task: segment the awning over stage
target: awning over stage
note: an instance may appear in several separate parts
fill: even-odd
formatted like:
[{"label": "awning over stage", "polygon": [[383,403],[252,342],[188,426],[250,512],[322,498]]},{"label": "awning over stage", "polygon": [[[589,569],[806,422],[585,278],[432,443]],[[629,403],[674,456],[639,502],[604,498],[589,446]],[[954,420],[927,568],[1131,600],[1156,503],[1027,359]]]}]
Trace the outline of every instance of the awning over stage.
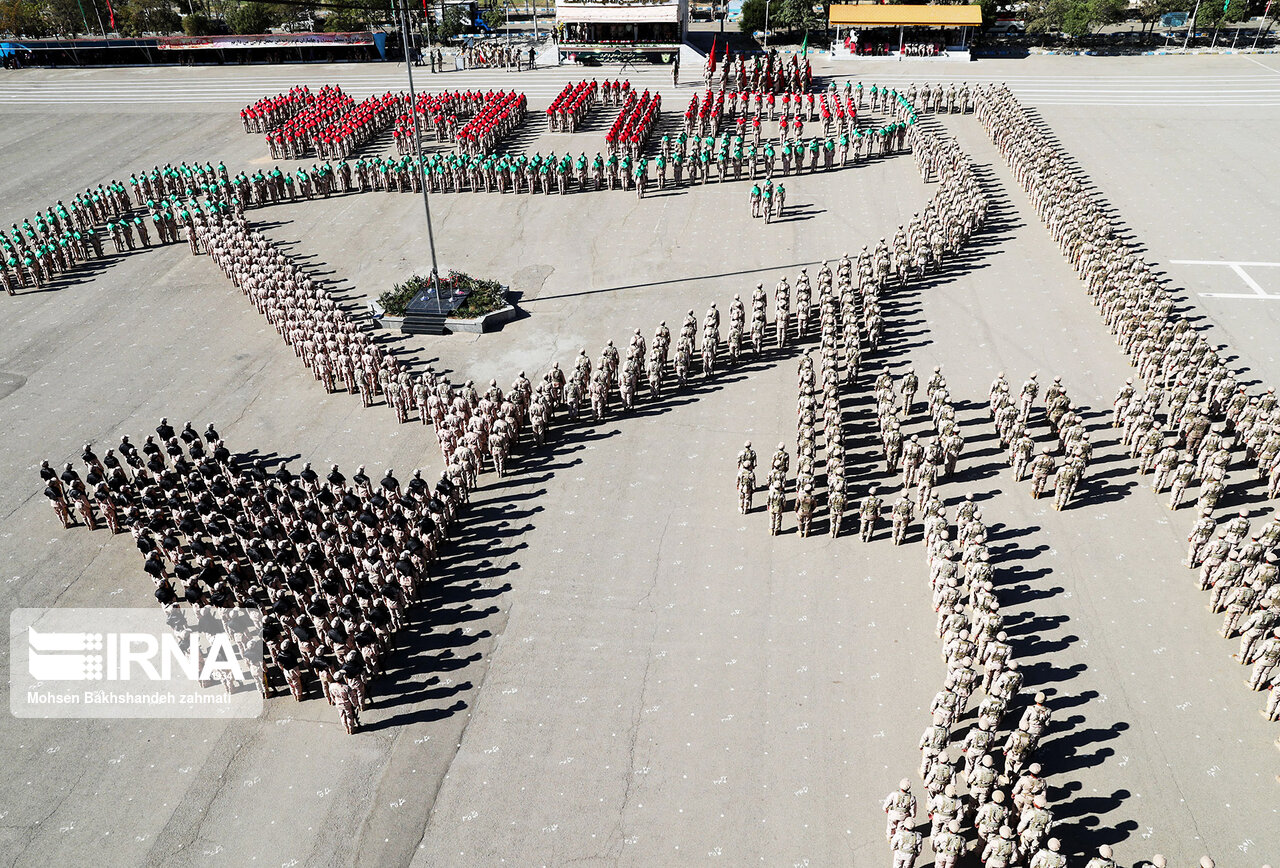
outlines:
[{"label": "awning over stage", "polygon": [[868,4],[834,4],[830,5],[829,20],[830,26],[875,27],[920,26],[950,27],[959,26],[980,26],[982,21],[981,8],[977,5],[890,5]]}]

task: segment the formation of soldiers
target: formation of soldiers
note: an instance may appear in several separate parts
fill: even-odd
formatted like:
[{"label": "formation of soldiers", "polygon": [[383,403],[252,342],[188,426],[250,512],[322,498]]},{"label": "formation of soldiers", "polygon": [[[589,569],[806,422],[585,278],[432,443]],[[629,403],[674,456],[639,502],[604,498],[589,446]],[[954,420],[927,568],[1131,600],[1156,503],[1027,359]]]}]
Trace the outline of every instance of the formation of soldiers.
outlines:
[{"label": "formation of soldiers", "polygon": [[420,134],[441,143],[454,141],[462,119],[475,115],[488,98],[484,92],[459,90],[419,94],[411,111],[407,95],[396,119],[393,135],[400,154],[416,153],[416,145],[412,124],[416,118]]},{"label": "formation of soldiers", "polygon": [[[297,109],[277,126],[269,129],[266,135],[270,156],[275,159],[302,159],[313,153],[321,159],[342,159],[369,142],[394,123],[402,107],[409,100],[406,94],[389,92],[372,95],[358,103],[336,86],[326,86],[314,95],[308,94],[300,99],[286,102],[279,107],[280,111]],[[255,107],[251,106],[242,111],[242,118]],[[246,130],[250,130],[250,123],[246,120]]]},{"label": "formation of soldiers", "polygon": [[[635,190],[641,196],[652,183],[663,189],[668,185],[734,179],[762,175],[800,173],[806,158],[811,172],[820,165],[830,168],[901,150],[915,140],[909,133],[916,117],[904,97],[885,89],[875,100],[895,118],[877,128],[857,128],[825,139],[765,141],[758,147],[739,133],[731,136],[726,129],[719,138],[694,136],[682,131],[674,137],[664,135],[654,159],[643,156],[643,140],[633,132],[615,137],[615,149],[607,155],[555,154],[434,153],[422,159],[430,192],[497,192],[560,193],[614,189]],[[297,169],[298,187],[288,173],[286,196],[314,196],[351,190],[420,191],[421,183],[413,156],[394,158],[373,157]],[[636,97],[626,82],[605,82],[601,88],[603,104],[636,102],[621,111],[618,122],[626,125],[621,113],[635,113],[644,96]],[[447,141],[457,117],[434,114],[434,125],[423,128]],[[267,181],[273,173],[259,171],[253,180],[237,181],[238,188],[251,186],[264,193],[253,201],[265,201]],[[404,150],[412,152],[412,133],[407,121],[398,136]]]},{"label": "formation of soldiers", "polygon": [[114,180],[74,196],[69,206],[60,201],[0,234],[0,282],[10,296],[22,289],[39,289],[90,261],[105,257],[104,237],[109,238],[116,254],[152,246],[152,231],[157,245],[182,241],[181,231],[203,207],[195,197],[207,197],[210,203],[234,202],[226,166],[178,164],[133,174],[126,182]]},{"label": "formation of soldiers", "polygon": [[[820,347],[820,378],[816,372],[809,348],[801,355],[798,373],[796,474],[794,507],[801,537],[809,537],[817,502],[815,491],[818,469],[817,426],[821,427],[826,478],[830,536],[839,536],[847,497],[841,389],[849,383],[841,376],[839,354],[843,338],[837,299],[832,287],[832,271],[824,262],[818,274]],[[770,468],[767,501],[772,534],[780,533],[785,505],[789,459],[784,443],[780,443]],[[810,327],[811,291],[806,270],[802,270],[796,284],[797,337],[804,340]],[[754,479],[744,477],[744,472],[754,468],[754,457],[748,445],[739,459],[739,491],[744,513],[750,510]],[[775,295],[779,335],[786,335],[790,318],[789,289],[784,276]],[[820,388],[821,414],[818,418]],[[849,267],[846,259],[841,266]]]},{"label": "formation of soldiers", "polygon": [[361,396],[365,407],[372,406],[376,395],[382,394],[401,422],[407,421],[413,408],[409,373],[402,371],[396,357],[383,351],[358,322],[341,309],[326,288],[316,283],[296,262],[247,224],[243,218],[217,213],[195,219],[192,232],[199,245],[274,328],[330,394],[341,389]]},{"label": "formation of soldiers", "polygon": [[[417,594],[409,594],[398,564],[388,568],[391,590],[359,584],[367,572],[325,586],[335,560],[325,558],[321,567],[307,559],[312,544],[328,556],[327,542],[367,567],[368,550],[350,547],[340,522],[330,522],[333,537],[323,537],[324,521],[317,526],[301,513],[311,506],[330,519],[346,506],[349,527],[359,531],[367,512],[396,543],[385,550],[370,545],[383,560],[402,540],[426,550],[431,533],[412,535],[413,523],[425,517],[434,529],[465,503],[488,454],[500,474],[513,447],[527,427],[535,442],[544,443],[553,420],[562,411],[568,422],[587,416],[604,419],[613,410],[614,393],[624,413],[636,406],[640,383],[647,383],[653,400],[662,398],[671,336],[661,324],[649,352],[638,330],[628,346],[625,364],[611,341],[594,369],[583,352],[567,377],[556,364],[535,388],[522,374],[505,395],[493,382],[482,396],[471,383],[457,389],[430,372],[415,381],[359,333],[323,292],[259,234],[251,233],[239,214],[244,205],[329,194],[330,190],[377,189],[377,178],[385,178],[382,189],[411,189],[418,174],[410,157],[398,169],[354,171],[347,162],[290,175],[278,171],[228,178],[225,167],[198,167],[134,181],[135,198],[166,215],[177,241],[177,227],[189,227],[188,240],[214,257],[331,392],[339,382],[368,403],[382,392],[404,422],[414,410],[423,424],[434,424],[448,469],[427,504],[439,502],[440,511],[423,507],[411,484],[398,498],[389,497],[387,479],[376,494],[360,472],[353,488],[334,482],[319,486],[308,466],[297,479],[286,472],[268,478],[260,467],[239,468],[213,432],[202,439],[189,426],[162,444],[149,443],[139,467],[121,450],[132,477],[110,451],[99,465],[86,445],[86,480],[81,484],[69,464],[62,475],[45,476],[47,497],[65,524],[73,507],[92,528],[98,515],[115,531],[131,525],[147,552],[148,573],[158,569],[157,598],[172,594],[193,604],[235,599],[244,602],[237,589],[247,581],[250,595],[267,599],[281,624],[270,655],[296,697],[313,675],[351,730],[362,705],[368,676],[390,645],[390,630],[379,631],[372,618],[392,617],[392,630]],[[1176,487],[1186,465],[1193,467],[1172,505],[1194,478],[1203,480],[1198,528],[1193,531],[1189,565],[1199,565],[1202,587],[1211,591],[1215,611],[1225,611],[1223,636],[1241,634],[1241,662],[1252,664],[1250,683],[1255,690],[1271,687],[1266,714],[1276,720],[1280,663],[1275,546],[1280,542],[1280,525],[1273,519],[1258,535],[1250,536],[1247,514],[1226,523],[1216,539],[1212,511],[1239,446],[1261,476],[1269,473],[1272,497],[1280,484],[1276,456],[1278,418],[1273,394],[1249,397],[1214,351],[1172,310],[1168,297],[1145,270],[1115,243],[1110,229],[1085,194],[1072,186],[1059,156],[1047,145],[1024,153],[1010,129],[1025,118],[1007,96],[988,91],[977,94],[978,111],[1034,199],[1065,251],[1089,282],[1090,289],[1148,386],[1146,395],[1124,390],[1116,401],[1117,422],[1146,472]],[[894,505],[894,542],[903,542],[915,510],[924,524],[944,655],[949,663],[946,693],[954,698],[935,699],[933,731],[948,719],[948,706],[958,706],[947,725],[947,742],[976,682],[995,700],[962,740],[967,747],[972,736],[975,757],[962,747],[968,793],[958,797],[959,764],[945,750],[933,751],[939,734],[922,739],[922,774],[930,794],[962,803],[955,825],[947,818],[950,803],[941,799],[941,825],[929,811],[940,866],[948,863],[946,834],[959,835],[967,809],[992,867],[1027,862],[1033,868],[1063,865],[1053,840],[1045,840],[1052,816],[1034,793],[1028,803],[1016,804],[1025,774],[1038,773],[1033,765],[1022,774],[1040,736],[1027,718],[1033,704],[1004,742],[1004,779],[996,770],[985,801],[979,802],[985,770],[994,768],[995,731],[1016,695],[1016,685],[1000,708],[1001,678],[1017,672],[1016,661],[1001,657],[999,631],[981,640],[1000,614],[987,578],[990,564],[980,512],[961,503],[956,535],[962,549],[948,548],[952,536],[925,465],[955,466],[943,443],[955,420],[942,382],[928,386],[929,408],[939,438],[921,447],[925,454],[907,465],[907,446],[894,464],[919,487],[915,503],[905,496],[899,537],[899,507]],[[835,282],[830,269],[819,273],[820,377],[807,350],[800,361],[796,510],[803,534],[809,534],[814,507],[811,458],[816,456],[817,386],[820,383],[832,534],[838,533],[844,505],[842,438],[838,436],[839,388],[856,380],[864,344],[874,351],[883,331],[878,293],[941,265],[981,224],[987,206],[955,144],[926,135],[911,135],[914,152],[926,178],[938,175],[943,187],[891,246],[883,240],[875,252],[841,259]],[[1063,391],[1050,387],[1044,396],[1048,421],[1069,459],[1064,468],[1088,463],[1087,436]],[[1007,445],[1022,441],[1036,395],[1025,383],[1016,408],[1008,394],[1008,383],[990,393],[992,414]],[[216,489],[230,490],[247,516],[257,498],[261,521],[248,517],[262,557],[257,562],[233,527],[229,533],[202,511],[209,499],[223,507]],[[882,439],[901,401],[902,418],[909,418],[919,383],[912,371],[899,383],[875,381]],[[895,855],[911,851],[905,820],[914,814],[914,801],[893,794],[887,806]],[[697,319],[686,319],[673,364],[677,384],[687,385],[696,348]],[[719,315],[713,304],[702,323],[702,374],[709,377],[719,363]],[[86,194],[81,207],[98,223],[108,216],[121,191],[114,184]],[[727,346],[730,362],[736,362],[748,336],[744,304],[735,297]],[[859,512],[864,540],[872,537],[884,507],[872,489]],[[767,301],[754,299],[749,337],[756,352],[764,346]],[[254,571],[276,561],[276,552],[292,544],[296,571],[258,578]],[[792,333],[789,303],[775,290],[776,336],[781,347]],[[740,461],[740,496],[750,508],[755,479],[743,486],[741,468],[755,469],[755,455]],[[809,301],[803,304],[797,278],[797,337],[806,337]],[[1052,473],[1052,459],[1037,488],[1034,457],[1026,465],[1037,497]],[[309,619],[314,634],[323,634],[305,648],[298,626]],[[15,228],[12,237],[44,237],[36,226]],[[236,537],[242,554],[225,561],[223,547]],[[987,678],[986,650],[995,648],[995,674]],[[184,506],[202,521],[183,530]],[[1062,491],[1075,486],[1055,476],[1055,506]],[[305,593],[290,583],[308,576],[315,580]],[[341,621],[342,642],[329,634],[330,624]],[[346,671],[350,658],[362,667],[359,678]],[[942,450],[943,461],[928,460],[930,445]],[[348,496],[365,501],[358,518],[349,516],[356,506]],[[59,222],[74,219],[63,208],[53,212]],[[400,514],[411,528],[395,536]],[[311,605],[343,614],[316,616]],[[407,562],[425,576],[426,560]],[[1009,437],[1000,423],[1013,411]],[[1170,444],[1161,432],[1178,430],[1177,440]],[[315,506],[332,495],[341,506]],[[399,591],[402,609],[394,611],[391,596]],[[193,197],[204,194],[211,201],[202,208]],[[39,219],[46,227],[61,228],[53,219]],[[275,609],[281,594],[294,600]],[[108,233],[124,242],[124,228]],[[845,351],[844,376],[840,370],[840,347]],[[1164,424],[1156,419],[1168,401]],[[242,580],[247,564],[254,579]],[[782,469],[784,504],[787,467]],[[1006,802],[1006,811],[988,807]],[[413,517],[403,507],[408,496]]]},{"label": "formation of soldiers", "polygon": [[[891,507],[893,544],[899,545],[906,541],[911,523],[916,515],[924,516],[926,508],[934,499],[934,487],[941,479],[954,474],[964,443],[944,377],[939,366],[935,366],[925,387],[927,410],[935,436],[922,443],[918,434],[904,437],[903,426],[910,422],[920,381],[913,367],[905,371],[896,389],[892,375],[885,368],[877,375],[874,392],[879,433],[888,473],[901,472],[903,480],[902,496]],[[878,505],[871,519],[878,517]]]},{"label": "formation of soldiers", "polygon": [[445,465],[457,465],[470,480],[476,480],[487,458],[491,458],[498,476],[505,476],[507,458],[522,429],[536,416],[535,435],[540,442],[544,442],[549,418],[543,414],[541,405],[536,411],[531,405],[532,386],[522,372],[505,396],[494,380],[482,397],[470,380],[457,391],[445,380],[428,371],[413,389],[420,401],[419,409],[424,425],[428,419],[433,423]]},{"label": "formation of soldiers", "polygon": [[301,159],[313,154],[324,160],[343,160],[385,130],[394,126],[394,137],[400,154],[416,152],[412,123],[416,121],[421,131],[439,141],[453,141],[464,154],[490,153],[497,141],[523,122],[528,104],[523,94],[499,91],[463,91],[423,94],[412,107],[408,93],[392,92],[371,96],[358,103],[336,86],[326,86],[314,95],[304,88],[295,88],[288,99],[283,95],[251,105],[241,112],[247,132],[258,131],[270,122],[279,121],[277,126],[269,126],[266,138],[273,159]]},{"label": "formation of soldiers", "polygon": [[966,113],[976,110],[976,94],[965,81],[958,86],[954,82],[931,85],[927,82],[918,88],[913,82],[908,88],[906,94],[907,99],[921,111],[940,113]]},{"label": "formation of soldiers", "polygon": [[[927,797],[920,806],[907,778],[881,804],[887,816],[886,835],[897,867],[912,868],[923,847],[925,833],[918,827],[917,812],[923,806],[928,837],[938,868],[955,868],[964,853],[977,849],[986,868],[1064,868],[1066,862],[1058,839],[1048,837],[1054,822],[1042,766],[1032,761],[1052,718],[1044,693],[1039,693],[1018,713],[1023,676],[1005,633],[983,517],[970,494],[957,506],[954,529],[938,496],[930,494],[922,513],[931,587],[948,675],[931,704],[932,721],[918,741],[922,756],[919,772]],[[963,723],[972,698],[982,694],[974,724]]]},{"label": "formation of soldiers", "polygon": [[520,66],[521,51],[519,47],[500,42],[493,42],[464,46],[458,51],[467,68],[511,68]]},{"label": "formation of soldiers", "polygon": [[[850,158],[855,162],[903,150],[911,142],[910,129],[917,121],[916,113],[904,96],[894,93],[892,101],[886,88],[882,104],[877,90],[876,108],[891,117],[879,127],[860,125],[851,87],[847,82],[842,96],[833,83],[817,98],[783,97],[780,114],[772,94],[706,92],[701,98],[695,93],[685,114],[684,130],[673,141],[664,135],[657,165],[659,184],[664,186],[667,166],[671,166],[678,185],[687,169],[691,183],[709,180],[714,173],[718,180],[739,180],[745,172],[754,181],[758,171],[764,175],[801,173],[807,164],[809,172],[846,166]],[[820,124],[821,135],[804,138],[806,120]],[[777,122],[776,137],[765,135],[765,123]]]},{"label": "formation of soldiers", "polygon": [[[638,404],[644,384],[651,400],[662,400],[672,376],[678,389],[687,388],[697,362],[702,378],[711,377],[722,366],[738,364],[744,352],[766,353],[768,298],[761,283],[753,292],[750,324],[744,302],[737,296],[730,305],[728,338],[722,342],[720,311],[713,303],[700,323],[692,310],[686,315],[675,344],[665,322],[660,323],[649,345],[637,328],[623,353],[609,341],[594,367],[584,348],[569,369],[555,363],[535,386],[521,373],[505,395],[494,381],[483,394],[469,381],[459,391],[430,372],[407,386],[423,423],[433,421],[445,463],[473,484],[491,459],[494,471],[504,474],[510,450],[526,426],[536,444],[544,443],[563,413],[563,424],[604,420],[617,409],[630,413]],[[824,418],[829,479],[836,479],[835,509],[842,513],[842,444],[838,446],[839,354],[843,347],[846,383],[856,380],[864,344],[874,353],[884,333],[879,299],[890,280],[893,262],[915,256],[922,264],[918,276],[960,249],[985,218],[986,202],[959,147],[930,143],[939,154],[940,187],[923,211],[896,235],[892,246],[882,240],[874,255],[865,250],[857,262],[845,255],[834,272],[825,263],[817,275],[824,393]],[[797,279],[797,312],[793,322],[790,286],[784,277],[775,290],[773,339],[781,351],[795,339],[806,339],[813,325],[812,287],[804,270]],[[812,475],[800,461],[801,491],[813,492]],[[801,377],[802,384],[817,385],[811,361]],[[800,438],[807,443],[817,436],[806,429],[802,409]],[[755,479],[741,491],[749,510]],[[786,466],[773,488],[786,489]],[[899,286],[908,282],[906,268],[897,270]],[[753,474],[755,453],[745,464]],[[833,522],[833,532],[839,533],[839,518]]]},{"label": "formation of soldiers", "polygon": [[[568,83],[546,109],[549,129],[553,132],[574,132],[582,125],[590,111],[596,106],[602,90],[598,81],[583,81],[576,83]],[[610,83],[606,81],[604,87],[605,93],[610,93]]]},{"label": "formation of soldiers", "polygon": [[457,147],[462,154],[475,155],[491,153],[498,140],[508,135],[524,122],[527,114],[527,99],[523,93],[498,91],[489,93],[486,100],[456,134]]},{"label": "formation of soldiers", "polygon": [[264,134],[280,127],[286,122],[316,103],[322,101],[326,102],[342,93],[340,86],[324,85],[316,95],[305,84],[291,87],[288,92],[262,98],[241,110],[240,115],[246,133]]},{"label": "formation of soldiers", "polygon": [[1143,473],[1152,473],[1157,493],[1169,485],[1171,510],[1181,505],[1192,482],[1198,483],[1197,521],[1190,534],[1187,567],[1199,569],[1199,587],[1211,592],[1210,609],[1224,614],[1223,638],[1242,633],[1239,662],[1253,665],[1247,684],[1253,690],[1270,689],[1264,713],[1273,720],[1280,716],[1280,617],[1276,562],[1280,544],[1280,523],[1274,515],[1258,535],[1251,534],[1247,511],[1219,525],[1212,515],[1229,486],[1228,473],[1235,467],[1252,471],[1256,483],[1265,481],[1269,497],[1280,497],[1280,407],[1273,388],[1252,395],[1224,363],[1224,348],[1215,348],[1175,308],[1173,297],[1136,253],[1121,240],[1097,195],[1086,190],[1071,171],[1065,154],[1035,127],[1007,88],[981,88],[977,95],[977,115],[999,147],[1068,261],[1075,267],[1119,345],[1131,359],[1145,391],[1126,381],[1117,395],[1113,420]]},{"label": "formation of soldiers", "polygon": [[775,48],[762,55],[754,55],[750,58],[740,55],[735,58],[726,44],[723,55],[714,46],[704,65],[703,75],[705,86],[710,89],[718,76],[721,90],[753,91],[775,93],[806,93],[812,88],[813,76],[810,61],[793,54],[783,59]]},{"label": "formation of soldiers", "polygon": [[[606,156],[495,154],[492,145],[522,121],[527,104],[522,94],[460,91],[421,95],[413,114],[425,134],[460,144],[458,151],[422,158],[422,171],[432,192],[474,191],[567,193],[574,190],[635,189],[641,196],[649,186],[720,179],[781,175],[837,166],[912,146],[920,162],[931,147],[909,134],[916,119],[911,93],[846,82],[841,92],[833,85],[820,95],[753,87],[708,95],[704,103],[716,106],[710,137],[686,131],[663,139],[655,159],[642,156],[644,142],[636,125],[615,137],[615,149]],[[246,208],[354,191],[421,192],[422,181],[414,150],[407,94],[386,93],[358,103],[334,85],[315,92],[301,85],[243,108],[240,115],[246,132],[270,133],[276,157],[297,159],[314,150],[322,161],[288,171],[277,167],[230,175],[225,166],[165,166],[130,178],[136,205],[130,207],[124,183],[115,181],[78,195],[68,208],[59,202],[0,237],[0,279],[8,293],[45,286],[58,275],[104,253],[103,233],[119,253],[157,243],[180,242],[195,213],[212,209],[242,214]],[[618,106],[624,127],[643,101],[624,80],[577,84],[573,92],[599,93],[602,104]],[[401,158],[345,159],[354,149],[394,121]],[[880,128],[859,127],[855,116],[864,104],[893,118]],[[765,112],[772,122],[778,111],[777,93],[783,93],[778,142],[763,138],[758,126]],[[782,203],[766,179],[757,207],[773,215]],[[813,123],[816,114],[826,135],[803,140],[804,115]],[[658,100],[652,96],[636,120],[652,125]],[[736,134],[715,137],[722,118],[736,119]]]},{"label": "formation of soldiers", "polygon": [[625,153],[636,159],[647,143],[660,115],[661,105],[661,94],[651,94],[647,89],[637,96],[634,90],[627,89],[623,95],[618,114],[606,135],[606,150],[612,156]]},{"label": "formation of soldiers", "polygon": [[[285,115],[277,125],[267,128],[266,139],[270,153],[277,159],[287,158],[298,159],[310,151],[316,150],[316,136],[324,129],[356,105],[356,101],[339,86],[326,85],[313,95],[306,87],[292,99],[288,99],[277,106],[277,111]],[[248,111],[254,110],[251,106],[241,112]],[[291,93],[299,91],[295,87]]]},{"label": "formation of soldiers", "polygon": [[470,480],[452,465],[432,487],[417,470],[403,486],[390,468],[377,483],[360,467],[349,481],[334,464],[324,479],[307,462],[296,475],[283,466],[270,474],[262,462],[237,459],[210,424],[202,435],[189,422],[178,432],[164,418],[139,449],[127,437],[99,458],[87,443],[83,451],[84,478],[68,463],[58,475],[44,462],[40,471],[47,496],[65,525],[65,500],[80,504],[86,528],[96,529],[95,510],[113,533],[130,530],[144,559],[143,569],[154,582],[156,600],[166,608],[186,605],[259,610],[267,666],[257,674],[265,697],[282,681],[298,702],[319,691],[338,711],[349,734],[357,731],[360,711],[370,705],[370,680],[380,673],[412,606],[433,596],[431,569],[469,500]]},{"label": "formation of soldiers", "polygon": [[[535,387],[521,374],[505,395],[492,383],[483,397],[469,383],[457,391],[430,372],[414,383],[362,339],[323,291],[238,217],[216,211],[192,219],[193,235],[323,380],[330,353],[360,355],[361,373],[347,388],[383,388],[398,410],[411,394],[421,420],[435,423],[447,467],[433,490],[416,474],[403,489],[389,469],[376,487],[360,468],[349,485],[336,466],[323,482],[307,464],[296,477],[283,467],[270,476],[259,462],[245,467],[236,461],[211,425],[201,436],[188,423],[179,433],[164,420],[139,451],[126,439],[99,459],[88,444],[84,451],[85,479],[68,466],[60,476],[42,467],[47,495],[60,519],[69,524],[68,503],[76,503],[87,525],[95,528],[99,514],[112,530],[133,529],[161,603],[261,608],[270,665],[261,677],[266,692],[276,671],[299,700],[316,686],[337,707],[349,732],[357,728],[359,711],[368,703],[368,679],[379,671],[409,605],[425,596],[429,566],[468,495],[487,453],[501,473],[508,453],[528,428],[534,443],[545,442],[552,419],[560,412],[570,424],[586,413],[599,420],[611,413],[615,394],[623,412],[634,408],[642,380],[656,401],[663,393],[672,336],[661,323],[649,350],[638,331],[628,345],[625,362],[610,342],[594,370],[583,352],[567,377],[555,364]],[[719,363],[719,315],[713,306],[702,324],[702,375],[711,376]],[[674,363],[677,385],[687,385],[697,321],[683,326]],[[727,351],[732,364],[742,351],[746,310],[735,303]],[[778,343],[785,346],[791,332],[789,310],[784,317]],[[752,328],[756,349],[763,350],[763,323]],[[834,349],[834,331],[825,328],[824,353]],[[796,326],[798,336],[808,330],[807,313]],[[847,283],[853,264],[847,260],[841,269]],[[827,296],[828,323],[835,296]]]},{"label": "formation of soldiers", "polygon": [[1239,649],[1231,658],[1252,667],[1245,683],[1253,691],[1268,691],[1262,713],[1271,721],[1280,720],[1280,556],[1280,516],[1273,515],[1255,534],[1248,510],[1242,510],[1220,524],[1215,522],[1211,510],[1204,509],[1188,536],[1187,566],[1198,569],[1198,589],[1210,593],[1209,610],[1224,614],[1220,634],[1225,639],[1240,637]]},{"label": "formation of soldiers", "polygon": [[[989,389],[989,409],[1008,462],[1018,483],[1030,475],[1032,497],[1039,499],[1052,479],[1055,509],[1061,510],[1069,505],[1085,473],[1093,448],[1082,419],[1073,406],[1059,376],[1045,389],[1043,400],[1046,420],[1056,439],[1057,446],[1037,448],[1031,414],[1040,390],[1038,373],[1034,372],[1022,384],[1016,404],[1011,396],[1010,383],[1000,371]],[[1058,450],[1065,456],[1062,465],[1058,466],[1053,456]]]},{"label": "formation of soldiers", "polygon": [[[845,253],[833,271],[825,261],[818,270],[820,377],[806,350],[799,373],[797,479],[794,506],[802,535],[808,535],[818,503],[814,489],[818,409],[821,405],[828,483],[829,530],[838,536],[847,499],[840,411],[840,388],[856,384],[865,352],[876,353],[883,338],[885,325],[880,301],[883,294],[942,267],[984,223],[987,204],[966,157],[953,141],[937,141],[931,132],[917,136],[936,154],[941,186],[924,209],[898,230],[891,242],[882,238],[873,252],[864,246],[856,260]],[[883,370],[874,382],[878,417],[890,473],[901,467],[923,508],[939,475],[953,473],[963,444],[940,370],[936,370],[928,385],[929,411],[939,436],[928,447],[913,441],[904,451],[900,427],[912,409],[919,382],[913,371],[903,377],[901,407],[890,374]],[[773,534],[781,533],[790,461],[785,445],[781,443],[769,466],[767,505]],[[748,446],[739,454],[736,480],[741,511],[749,511],[755,486],[756,453]],[[774,290],[776,337],[781,347],[788,339],[792,313],[791,286],[784,276]],[[857,505],[861,539],[871,541],[885,508],[874,486]],[[796,333],[803,338],[811,328],[812,290],[806,269],[796,278]],[[757,349],[763,344],[768,301],[762,283],[753,292],[749,340]],[[913,513],[909,496],[892,509],[895,543],[903,542]],[[746,319],[737,314],[741,301],[734,299],[730,346],[734,344],[732,325]],[[822,401],[815,396],[821,383]]]}]

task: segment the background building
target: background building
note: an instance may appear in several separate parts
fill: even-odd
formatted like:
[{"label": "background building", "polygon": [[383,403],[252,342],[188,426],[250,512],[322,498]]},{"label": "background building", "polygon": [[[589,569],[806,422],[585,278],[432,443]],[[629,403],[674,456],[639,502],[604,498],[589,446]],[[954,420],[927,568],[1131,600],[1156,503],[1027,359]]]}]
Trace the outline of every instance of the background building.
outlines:
[{"label": "background building", "polygon": [[605,2],[578,0],[556,0],[556,36],[562,56],[568,60],[574,55],[587,55],[617,52],[633,53],[654,61],[669,61],[683,43],[687,29],[689,8],[688,0],[609,0]]}]

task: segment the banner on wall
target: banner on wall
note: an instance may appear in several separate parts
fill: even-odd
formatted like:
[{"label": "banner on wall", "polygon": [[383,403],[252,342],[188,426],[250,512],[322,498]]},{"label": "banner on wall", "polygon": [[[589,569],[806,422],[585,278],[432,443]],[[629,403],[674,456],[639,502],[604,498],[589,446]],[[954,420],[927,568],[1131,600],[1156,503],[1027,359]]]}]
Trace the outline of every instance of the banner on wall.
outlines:
[{"label": "banner on wall", "polygon": [[159,39],[156,47],[161,50],[273,48],[289,48],[303,46],[332,45],[351,46],[378,46],[380,54],[385,48],[385,34],[376,34],[382,37],[382,43],[379,47],[374,32],[346,32],[341,33],[257,34],[186,37],[164,37]]}]

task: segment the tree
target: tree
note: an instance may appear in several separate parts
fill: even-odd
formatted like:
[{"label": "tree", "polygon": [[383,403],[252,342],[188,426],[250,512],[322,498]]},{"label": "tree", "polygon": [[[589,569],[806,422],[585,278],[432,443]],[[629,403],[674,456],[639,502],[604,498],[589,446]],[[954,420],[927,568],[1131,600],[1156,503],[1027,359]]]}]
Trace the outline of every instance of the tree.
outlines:
[{"label": "tree", "polygon": [[766,0],[743,0],[739,25],[741,31],[748,34],[765,30],[766,6]]},{"label": "tree", "polygon": [[49,35],[51,31],[43,15],[43,9],[41,5],[31,0],[0,0],[0,32],[11,33],[18,37],[39,38]]},{"label": "tree", "polygon": [[1047,33],[1058,30],[1072,38],[1087,35],[1099,26],[1121,20],[1128,9],[1126,0],[1045,0],[1027,7],[1027,29],[1029,33]]},{"label": "tree", "polygon": [[330,10],[323,19],[323,29],[327,32],[348,32],[364,30],[366,26],[363,11],[357,8],[345,7]]},{"label": "tree", "polygon": [[1195,24],[1197,28],[1214,28],[1213,41],[1216,45],[1219,28],[1228,23],[1236,23],[1244,20],[1248,17],[1247,8],[1247,0],[1226,0],[1222,5],[1215,0],[1204,0],[1200,5],[1199,11],[1196,16]]},{"label": "tree", "polygon": [[997,20],[998,8],[997,0],[978,0],[969,5],[978,5],[982,13],[982,28],[990,27]]},{"label": "tree", "polygon": [[446,8],[440,25],[437,30],[437,37],[441,43],[446,43],[453,38],[464,33],[467,28],[464,25],[464,13],[462,7],[451,5]]},{"label": "tree", "polygon": [[1200,5],[1195,22],[1197,27],[1203,28],[1212,27],[1216,28],[1226,23],[1234,23],[1242,21],[1248,17],[1247,8],[1247,0],[1229,0],[1225,4],[1212,0],[1204,0]]},{"label": "tree", "polygon": [[80,33],[89,33],[91,26],[88,21],[89,10],[81,8],[77,0],[45,0],[43,14],[50,30],[54,34],[74,36]]},{"label": "tree", "polygon": [[1089,0],[1089,5],[1093,21],[1091,27],[1097,27],[1124,21],[1128,14],[1128,0]]},{"label": "tree", "polygon": [[481,11],[481,16],[484,22],[492,31],[497,32],[506,26],[506,14],[503,8],[495,7]]},{"label": "tree", "polygon": [[239,34],[255,34],[264,33],[269,29],[277,25],[280,21],[276,8],[261,2],[243,2],[230,10],[226,18],[227,25],[232,33]]},{"label": "tree", "polygon": [[309,30],[313,30],[313,21],[314,7],[309,6],[299,3],[270,3],[266,4],[270,10],[274,20],[273,26],[291,32]]},{"label": "tree", "polygon": [[1153,30],[1157,21],[1166,13],[1180,10],[1183,5],[1182,0],[1139,0],[1138,6],[1134,10],[1139,21],[1143,23],[1143,31]]},{"label": "tree", "polygon": [[116,5],[116,21],[119,32],[126,36],[139,36],[145,33],[169,34],[180,30],[182,26],[181,19],[168,0],[124,0]]},{"label": "tree", "polygon": [[190,15],[183,16],[181,20],[182,31],[188,36],[203,36],[213,34],[213,23],[207,16],[198,12]]}]

